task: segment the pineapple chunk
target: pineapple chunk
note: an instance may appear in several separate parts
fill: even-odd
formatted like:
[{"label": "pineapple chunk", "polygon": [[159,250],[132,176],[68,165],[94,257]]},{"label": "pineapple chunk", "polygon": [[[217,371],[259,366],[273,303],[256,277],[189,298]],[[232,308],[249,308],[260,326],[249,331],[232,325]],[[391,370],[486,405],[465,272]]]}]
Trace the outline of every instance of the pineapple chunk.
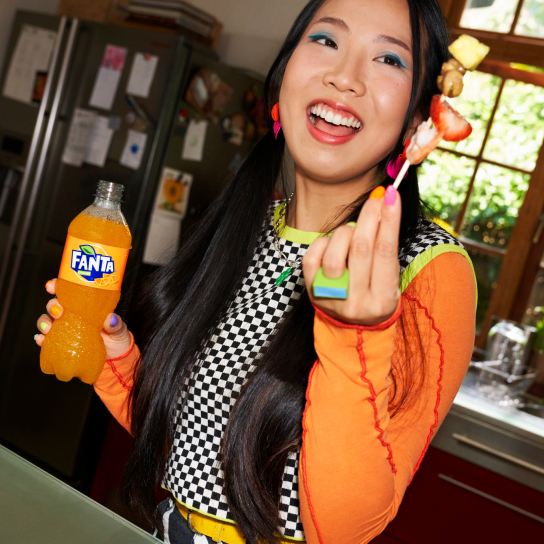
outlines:
[{"label": "pineapple chunk", "polygon": [[468,70],[475,70],[482,60],[486,57],[490,50],[490,48],[480,42],[474,37],[467,35],[462,35],[449,46],[449,50],[453,57],[457,60]]}]

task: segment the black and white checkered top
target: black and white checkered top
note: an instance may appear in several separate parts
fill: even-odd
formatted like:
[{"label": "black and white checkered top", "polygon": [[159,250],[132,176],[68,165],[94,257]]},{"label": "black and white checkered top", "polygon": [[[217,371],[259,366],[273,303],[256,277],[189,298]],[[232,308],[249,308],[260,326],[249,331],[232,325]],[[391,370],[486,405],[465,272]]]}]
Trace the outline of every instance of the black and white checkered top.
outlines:
[{"label": "black and white checkered top", "polygon": [[[272,203],[267,223],[260,238],[257,251],[248,269],[240,289],[226,316],[213,332],[206,344],[190,383],[188,398],[181,412],[178,408],[174,441],[168,459],[163,484],[180,501],[192,509],[226,520],[234,520],[228,508],[223,486],[223,474],[218,461],[220,446],[230,413],[239,395],[240,389],[252,372],[259,353],[285,312],[290,310],[293,301],[299,298],[305,287],[301,266],[277,287],[274,282],[287,268],[275,249],[272,226],[274,210],[278,203]],[[298,485],[299,453],[294,453],[289,458],[284,472],[280,510],[284,536],[299,540],[305,539],[299,512]],[[432,245],[458,242],[443,230],[428,221],[425,229],[431,237],[419,237],[417,247],[400,257],[404,267],[420,252]],[[309,246],[280,239],[281,248],[291,261],[302,257]]]}]

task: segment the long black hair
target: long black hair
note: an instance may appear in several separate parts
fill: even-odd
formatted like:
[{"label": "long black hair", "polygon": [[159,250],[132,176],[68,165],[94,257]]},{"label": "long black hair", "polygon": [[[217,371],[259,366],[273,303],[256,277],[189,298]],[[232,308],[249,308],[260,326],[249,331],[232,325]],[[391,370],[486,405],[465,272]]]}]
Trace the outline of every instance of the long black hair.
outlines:
[{"label": "long black hair", "polygon": [[[140,346],[141,357],[136,370],[130,400],[134,443],[123,477],[123,492],[125,500],[138,507],[150,521],[156,523],[156,494],[164,473],[165,463],[173,437],[178,402],[187,398],[189,379],[196,367],[200,350],[236,293],[254,253],[283,163],[285,141],[281,133],[276,141],[270,129],[257,144],[220,196],[210,207],[189,239],[185,241],[172,261],[155,273],[147,285],[142,307],[147,323]],[[256,543],[258,535],[273,542],[280,528],[279,506],[282,477],[287,457],[300,447],[302,439],[302,418],[309,372],[316,359],[313,334],[314,311],[305,292],[279,323],[268,347],[262,350],[255,369],[244,386],[230,416],[220,454],[229,509],[248,542]],[[427,119],[431,98],[436,91],[435,79],[448,55],[449,34],[436,0],[408,0],[412,30],[413,82],[410,103],[396,147],[379,167],[385,178],[385,165],[402,151],[404,138],[416,118]],[[278,99],[285,69],[293,52],[324,0],[311,0],[296,19],[267,77],[265,91],[269,112]],[[400,187],[402,203],[401,247],[406,247],[417,229],[421,214],[416,168],[411,168],[408,177]],[[404,364],[392,364],[393,393],[389,403],[393,417],[408,400],[408,387],[400,386],[413,378],[413,365],[423,366],[422,355],[405,353]],[[355,220],[368,195],[364,194],[347,208],[338,221]],[[410,335],[410,325],[401,323],[401,332]]]}]

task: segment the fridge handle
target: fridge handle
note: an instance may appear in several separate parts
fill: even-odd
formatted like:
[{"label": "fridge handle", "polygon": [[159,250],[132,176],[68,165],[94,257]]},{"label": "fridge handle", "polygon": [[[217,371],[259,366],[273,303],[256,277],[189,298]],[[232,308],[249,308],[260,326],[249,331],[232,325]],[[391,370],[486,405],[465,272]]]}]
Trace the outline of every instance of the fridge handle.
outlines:
[{"label": "fridge handle", "polygon": [[[5,258],[0,271],[0,292],[2,292],[7,273],[11,252],[13,247],[25,200],[25,195],[38,150],[39,143],[42,134],[45,115],[49,101],[53,82],[60,54],[60,48],[64,35],[66,24],[66,17],[62,17],[60,21],[54,45],[48,72],[49,75],[47,79],[32,138],[28,156],[21,183],[6,247],[5,250]],[[1,339],[2,333],[0,328],[0,337]]]},{"label": "fridge handle", "polygon": [[22,228],[15,258],[11,271],[11,275],[6,291],[5,302],[0,321],[0,339],[3,333],[9,312],[10,303],[13,296],[16,281],[27,239],[39,189],[41,184],[45,164],[51,141],[53,131],[57,118],[60,101],[66,84],[66,80],[68,69],[74,46],[76,35],[79,25],[79,19],[73,19],[71,26],[67,44],[64,54],[50,114],[38,163],[34,177]]}]

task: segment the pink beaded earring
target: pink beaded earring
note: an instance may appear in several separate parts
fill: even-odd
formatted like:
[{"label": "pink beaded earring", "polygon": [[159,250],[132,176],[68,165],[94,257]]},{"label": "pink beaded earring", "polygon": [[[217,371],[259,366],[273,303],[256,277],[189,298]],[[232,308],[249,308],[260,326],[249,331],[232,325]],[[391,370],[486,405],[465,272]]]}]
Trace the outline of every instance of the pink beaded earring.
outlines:
[{"label": "pink beaded earring", "polygon": [[273,129],[275,138],[276,140],[281,129],[281,124],[279,120],[279,103],[276,103],[273,108],[271,114],[274,121]]}]

